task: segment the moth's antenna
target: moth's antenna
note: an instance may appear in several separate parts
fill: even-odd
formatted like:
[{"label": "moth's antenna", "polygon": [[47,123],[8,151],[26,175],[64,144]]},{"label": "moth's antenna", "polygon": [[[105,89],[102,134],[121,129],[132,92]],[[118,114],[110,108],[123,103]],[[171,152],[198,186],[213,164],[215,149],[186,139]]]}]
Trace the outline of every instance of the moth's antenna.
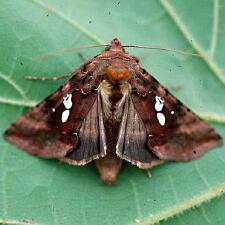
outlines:
[{"label": "moth's antenna", "polygon": [[[46,54],[40,55],[33,57],[33,60],[45,59],[49,57],[59,55],[65,52],[78,52],[81,50],[85,49],[89,49],[103,47],[109,47],[112,45],[106,44],[101,44],[103,45],[98,45],[86,46],[75,48],[65,48],[61,49],[51,52],[50,52]],[[122,47],[127,48],[139,48],[155,50],[166,51],[174,52],[180,54],[190,56],[201,57],[200,55],[196,53],[192,53],[181,50],[176,49],[172,48],[165,48],[153,46],[132,45],[131,45],[122,45]]]},{"label": "moth's antenna", "polygon": [[191,56],[200,57],[200,55],[196,53],[192,53],[181,50],[170,48],[165,48],[153,46],[149,46],[135,45],[124,45],[121,47],[128,48],[138,48],[149,49],[153,50],[168,51],[174,52],[179,54]]},{"label": "moth's antenna", "polygon": [[111,45],[105,44],[101,44],[103,45],[98,45],[86,46],[75,48],[65,48],[50,52],[46,54],[40,55],[33,57],[33,60],[45,59],[49,57],[59,55],[65,52],[78,52],[83,49],[88,49],[102,47],[108,47]]}]

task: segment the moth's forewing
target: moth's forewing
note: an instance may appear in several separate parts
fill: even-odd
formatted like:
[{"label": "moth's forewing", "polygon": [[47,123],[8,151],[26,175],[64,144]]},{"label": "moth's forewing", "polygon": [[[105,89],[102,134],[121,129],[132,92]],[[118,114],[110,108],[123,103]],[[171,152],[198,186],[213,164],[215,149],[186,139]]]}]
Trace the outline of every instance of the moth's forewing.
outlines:
[{"label": "moth's forewing", "polygon": [[76,147],[74,145],[74,150],[70,152],[64,157],[60,160],[70,164],[77,165],[82,165],[100,157],[104,157],[106,154],[107,144],[106,146],[105,128],[103,122],[103,117],[101,101],[99,94],[98,93],[98,98],[96,100],[94,104],[83,121],[78,135],[79,139],[78,143]]},{"label": "moth's forewing", "polygon": [[[136,92],[132,92],[132,98],[135,108],[139,114],[145,126],[148,135],[147,140],[149,150],[153,152],[156,156],[162,160],[185,160],[183,161],[194,159],[199,157],[208,151],[223,144],[222,139],[218,133],[209,125],[201,119],[175,97],[166,89],[153,78],[153,77],[140,67],[136,72],[142,81],[143,82],[133,83],[133,88],[136,88]],[[139,89],[143,92],[138,93]]]},{"label": "moth's forewing", "polygon": [[163,161],[161,160],[148,149],[147,142],[148,138],[147,137],[147,133],[144,125],[138,113],[134,107],[130,92],[126,98],[123,117],[122,119],[118,137],[118,141],[116,147],[116,153],[120,158],[124,159],[141,168],[150,168],[155,165],[162,163]]},{"label": "moth's forewing", "polygon": [[37,106],[31,109],[26,113],[15,121],[5,133],[4,136],[7,140],[30,154],[48,158],[59,158],[64,157],[67,153],[71,151],[76,147],[78,140],[78,134],[83,121],[96,100],[97,98],[97,91],[90,86],[89,95],[84,94],[84,78],[89,75],[85,75],[83,66],[74,75],[74,76],[55,92],[48,97]]}]

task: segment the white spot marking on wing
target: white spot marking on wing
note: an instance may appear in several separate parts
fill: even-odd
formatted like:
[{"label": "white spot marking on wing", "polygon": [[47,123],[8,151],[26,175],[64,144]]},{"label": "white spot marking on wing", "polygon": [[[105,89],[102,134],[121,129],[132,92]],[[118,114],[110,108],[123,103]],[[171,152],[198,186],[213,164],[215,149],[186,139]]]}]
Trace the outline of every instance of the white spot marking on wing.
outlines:
[{"label": "white spot marking on wing", "polygon": [[159,112],[160,111],[162,110],[164,105],[164,101],[161,97],[157,96],[155,96],[155,102],[156,100],[155,106],[155,110]]},{"label": "white spot marking on wing", "polygon": [[165,125],[165,117],[163,113],[157,113],[157,118],[160,125],[163,126]]},{"label": "white spot marking on wing", "polygon": [[65,123],[68,119],[70,112],[69,110],[65,110],[62,114],[61,117],[62,123]]},{"label": "white spot marking on wing", "polygon": [[172,116],[175,112],[173,111],[171,111]]},{"label": "white spot marking on wing", "polygon": [[63,103],[66,109],[70,109],[72,107],[72,103],[71,98],[72,100],[72,94],[67,94],[64,98],[63,96],[64,101],[63,99]]},{"label": "white spot marking on wing", "polygon": [[55,112],[55,108],[52,108],[52,112]]}]

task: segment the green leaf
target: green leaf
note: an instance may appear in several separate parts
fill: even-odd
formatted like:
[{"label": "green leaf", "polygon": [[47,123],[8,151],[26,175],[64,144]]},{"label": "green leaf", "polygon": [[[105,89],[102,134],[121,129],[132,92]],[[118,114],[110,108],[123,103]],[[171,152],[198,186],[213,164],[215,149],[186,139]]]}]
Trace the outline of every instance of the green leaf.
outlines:
[{"label": "green leaf", "polygon": [[199,225],[220,225],[224,224],[225,217],[224,210],[223,212],[225,205],[225,196],[223,195],[222,197],[214,199],[208,203],[202,205],[193,210],[189,210],[182,214],[162,222],[158,224],[160,225],[194,225],[192,224]]},{"label": "green leaf", "polygon": [[[25,75],[43,76],[49,76],[61,75],[72,71],[80,65],[82,61],[76,52],[59,54],[49,57],[37,57],[41,55],[46,55],[59,49],[99,44],[108,43],[115,37],[119,37],[123,44],[131,44],[150,45],[180,49],[190,52],[198,53],[201,57],[186,56],[168,52],[160,52],[143,49],[126,49],[132,54],[140,58],[142,66],[152,74],[163,84],[169,87],[174,86],[182,87],[173,93],[197,113],[212,122],[213,126],[225,137],[225,107],[224,103],[225,89],[224,37],[225,27],[225,0],[205,1],[165,1],[113,1],[87,1],[69,0],[65,1],[49,0],[1,0],[0,5],[0,112],[1,119],[0,132],[2,134],[7,127],[30,106],[40,101],[61,85],[62,81],[29,81],[24,79]],[[152,169],[153,178],[149,179],[143,171],[126,162],[116,186],[107,187],[100,184],[98,174],[93,163],[84,167],[75,167],[59,163],[54,160],[45,160],[30,156],[4,141],[1,134],[0,144],[0,224],[78,224],[82,225],[91,224],[152,224],[180,213],[222,194],[225,189],[225,158],[224,147],[211,152],[198,160],[187,163],[170,162]],[[103,49],[83,49],[82,54],[89,59]],[[223,211],[222,205],[218,210]],[[190,215],[190,219],[195,218]]]}]

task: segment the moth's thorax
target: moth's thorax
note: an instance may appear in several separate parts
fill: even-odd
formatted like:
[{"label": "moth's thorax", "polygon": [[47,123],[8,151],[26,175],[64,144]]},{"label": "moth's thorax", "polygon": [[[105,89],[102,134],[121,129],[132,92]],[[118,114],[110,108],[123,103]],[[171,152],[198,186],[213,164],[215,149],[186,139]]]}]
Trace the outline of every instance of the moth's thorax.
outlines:
[{"label": "moth's thorax", "polygon": [[108,79],[114,83],[115,82],[120,82],[129,78],[129,70],[127,68],[117,69],[116,69],[111,66],[110,66],[106,68],[106,72]]},{"label": "moth's thorax", "polygon": [[99,86],[99,89],[102,101],[103,108],[104,118],[105,121],[111,124],[114,124],[121,121],[122,116],[123,112],[123,108],[125,101],[127,95],[128,95],[130,87],[129,83],[125,81],[120,83],[113,84],[106,80],[103,80]]},{"label": "moth's thorax", "polygon": [[120,59],[114,59],[111,63],[105,70],[106,78],[110,83],[114,84],[124,82],[128,80],[129,80],[130,76],[130,72],[128,68],[124,65],[124,61],[123,61]]}]

